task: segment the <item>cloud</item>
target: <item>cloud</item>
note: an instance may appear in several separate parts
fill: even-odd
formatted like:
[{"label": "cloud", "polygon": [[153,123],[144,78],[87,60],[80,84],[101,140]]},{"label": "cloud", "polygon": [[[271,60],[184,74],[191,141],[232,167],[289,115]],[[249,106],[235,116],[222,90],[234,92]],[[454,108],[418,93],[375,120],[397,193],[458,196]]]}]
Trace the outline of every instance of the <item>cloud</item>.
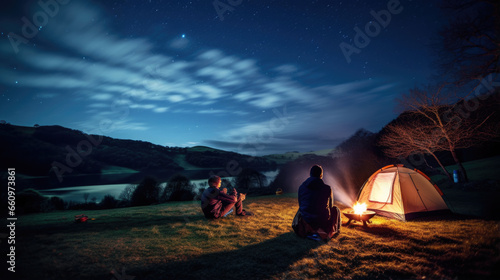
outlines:
[{"label": "cloud", "polygon": [[200,114],[227,114],[230,112],[226,110],[215,110],[211,109],[213,110],[201,110],[197,112]]},{"label": "cloud", "polygon": [[94,111],[89,119],[84,121],[76,122],[73,124],[76,128],[92,134],[109,135],[111,136],[118,132],[123,131],[146,131],[152,128],[149,125],[143,122],[139,122],[133,121],[127,118],[120,119],[118,114],[112,112]]},{"label": "cloud", "polygon": [[90,95],[90,99],[102,101],[109,100],[113,98],[113,95],[111,94],[101,93],[103,94],[94,94]]},{"label": "cloud", "polygon": [[253,93],[249,91],[245,91],[234,95],[233,98],[239,101],[246,101],[251,99],[255,96],[254,95]]},{"label": "cloud", "polygon": [[233,64],[232,67],[235,71],[238,71],[245,76],[250,76],[259,72],[258,69],[256,65],[256,61],[252,59],[244,59],[246,60],[241,60]]},{"label": "cloud", "polygon": [[195,88],[200,92],[201,92],[203,96],[209,99],[217,99],[222,97],[223,95],[222,90],[210,85],[199,85]]},{"label": "cloud", "polygon": [[291,74],[296,72],[299,70],[296,66],[289,64],[284,64],[286,65],[281,65],[277,67],[276,66],[273,70],[282,74]]},{"label": "cloud", "polygon": [[[297,65],[285,64],[272,68],[278,75],[273,77],[264,74],[267,70],[258,65],[257,60],[240,57],[226,53],[219,49],[209,49],[201,51],[198,55],[189,56],[182,60],[174,60],[175,53],[155,53],[153,43],[147,38],[121,38],[115,35],[110,35],[109,28],[102,19],[105,18],[98,9],[90,8],[77,0],[60,12],[62,16],[54,17],[54,24],[47,25],[47,31],[38,36],[46,36],[65,51],[48,51],[27,48],[29,55],[20,56],[25,64],[40,72],[16,74],[23,85],[35,88],[58,89],[71,89],[77,92],[93,93],[85,95],[91,100],[109,100],[124,97],[143,102],[165,102],[173,104],[208,106],[215,100],[224,100],[228,102],[239,102],[242,106],[268,109],[288,104],[295,104],[312,108],[324,106],[334,97],[345,95],[361,97],[353,92],[373,82],[365,81],[326,85],[316,88],[305,85],[293,76],[301,70]],[[130,107],[140,109],[155,109],[152,104],[144,105],[136,105]],[[184,42],[188,42],[187,38],[174,38],[171,42]],[[201,84],[197,81],[198,77],[206,80]],[[204,108],[197,112],[207,112]],[[11,81],[11,77],[3,79]]]},{"label": "cloud", "polygon": [[260,108],[271,108],[276,107],[282,104],[283,99],[279,96],[276,94],[260,94],[253,96],[253,99],[248,103],[250,104]]},{"label": "cloud", "polygon": [[333,148],[346,139],[316,139],[316,138],[296,140],[285,138],[283,139],[276,139],[276,141],[265,143],[257,141],[253,142],[246,141],[242,142],[234,141],[208,140],[202,144],[225,150],[231,150],[236,152],[253,156],[258,156],[267,155],[273,153],[284,153],[294,151],[298,151],[307,152]]},{"label": "cloud", "polygon": [[137,109],[156,109],[157,107],[156,105],[150,104],[143,104],[145,105],[139,104],[133,104],[129,106],[130,108]]},{"label": "cloud", "polygon": [[110,106],[109,104],[101,103],[92,103],[94,104],[89,104],[88,107],[91,108],[99,108],[97,109],[105,108],[109,108]]},{"label": "cloud", "polygon": [[173,49],[181,50],[187,48],[189,45],[190,41],[186,38],[176,38],[172,40],[171,40],[169,44],[169,46]]},{"label": "cloud", "polygon": [[198,56],[199,59],[204,60],[211,62],[213,62],[219,60],[224,56],[222,52],[220,50],[214,49],[209,50],[205,51]]},{"label": "cloud", "polygon": [[158,107],[160,108],[155,108],[152,110],[156,113],[163,113],[168,111],[168,107]]},{"label": "cloud", "polygon": [[112,122],[111,126],[110,126],[109,130],[124,130],[141,131],[145,131],[150,129],[150,128],[147,124],[140,122],[130,122],[123,120],[125,121],[118,121]]},{"label": "cloud", "polygon": [[201,68],[197,73],[198,76],[206,76],[211,77],[218,80],[223,80],[232,75],[232,73],[230,70],[222,68],[211,66],[206,66],[208,67]]},{"label": "cloud", "polygon": [[[352,130],[356,119],[367,119],[370,123],[380,107],[370,105],[388,103],[388,92],[396,86],[375,80],[339,81],[334,79],[311,82],[310,77],[304,74],[312,71],[299,65],[285,64],[266,66],[270,62],[241,56],[221,49],[199,46],[190,55],[186,50],[196,48],[189,39],[176,37],[164,41],[170,47],[158,46],[154,39],[121,37],[107,22],[106,17],[97,6],[75,0],[63,8],[37,36],[42,45],[36,48],[22,45],[21,55],[13,56],[8,54],[6,42],[0,42],[1,58],[9,64],[22,64],[16,71],[0,65],[0,83],[11,86],[14,80],[25,88],[45,92],[36,97],[48,99],[72,92],[83,106],[87,115],[77,124],[80,128],[97,129],[104,122],[112,122],[112,131],[144,131],[152,128],[152,124],[145,124],[143,115],[164,113],[176,120],[176,114],[190,114],[209,121],[215,119],[219,122],[222,114],[228,116],[219,135],[203,136],[219,139],[214,144],[239,146],[247,141],[257,145],[265,141],[266,149],[288,149],[284,145],[307,149],[316,143],[321,146],[331,140],[330,134],[340,138],[347,136],[345,131]],[[285,125],[276,114],[269,115],[261,112],[282,112],[286,105],[291,117]],[[307,139],[299,138],[304,134],[312,136]]]}]

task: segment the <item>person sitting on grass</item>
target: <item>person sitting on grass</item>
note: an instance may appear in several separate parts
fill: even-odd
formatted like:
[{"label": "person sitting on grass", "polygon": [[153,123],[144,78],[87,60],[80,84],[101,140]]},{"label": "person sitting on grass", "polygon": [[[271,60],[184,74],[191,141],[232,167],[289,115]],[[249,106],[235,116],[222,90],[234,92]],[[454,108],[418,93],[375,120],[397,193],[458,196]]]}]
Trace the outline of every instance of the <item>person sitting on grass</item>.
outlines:
[{"label": "person sitting on grass", "polygon": [[228,196],[226,187],[220,190],[221,182],[221,177],[214,175],[208,179],[208,183],[209,187],[202,192],[201,201],[201,207],[206,218],[211,219],[217,219],[231,213],[234,206],[237,217],[238,216],[249,216],[254,215],[248,211],[243,210],[243,206],[242,202],[246,199],[246,194],[238,194],[235,188],[233,188],[232,194]]},{"label": "person sitting on grass", "polygon": [[333,205],[333,194],[330,186],[325,184],[322,179],[323,175],[323,171],[322,167],[318,165],[313,165],[310,170],[310,177],[301,184],[298,191],[298,195],[299,209],[292,223],[292,226],[297,235],[316,240],[323,240],[327,241],[333,237],[336,233],[340,232],[340,211],[337,207]]}]

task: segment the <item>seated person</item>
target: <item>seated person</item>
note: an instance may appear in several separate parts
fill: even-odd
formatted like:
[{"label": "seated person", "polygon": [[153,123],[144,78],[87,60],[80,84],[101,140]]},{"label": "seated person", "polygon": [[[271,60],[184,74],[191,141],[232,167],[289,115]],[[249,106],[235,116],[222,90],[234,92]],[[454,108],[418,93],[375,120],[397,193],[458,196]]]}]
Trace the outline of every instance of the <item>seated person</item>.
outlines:
[{"label": "seated person", "polygon": [[310,177],[301,184],[298,191],[299,210],[293,222],[292,226],[298,235],[304,237],[314,237],[311,239],[322,239],[327,240],[340,230],[340,212],[337,207],[333,205],[333,194],[330,186],[326,185],[322,179],[323,175],[323,171],[322,167],[318,165],[313,165],[310,171]]},{"label": "seated person", "polygon": [[245,200],[246,195],[237,193],[236,189],[233,189],[232,195],[228,195],[226,189],[220,190],[221,182],[221,177],[213,175],[208,179],[208,183],[209,187],[205,189],[201,197],[201,206],[204,214],[206,218],[211,219],[216,219],[224,216],[229,213],[232,208],[235,207],[235,211],[237,216],[246,216],[253,215],[249,212],[244,210],[243,209],[242,201]]}]

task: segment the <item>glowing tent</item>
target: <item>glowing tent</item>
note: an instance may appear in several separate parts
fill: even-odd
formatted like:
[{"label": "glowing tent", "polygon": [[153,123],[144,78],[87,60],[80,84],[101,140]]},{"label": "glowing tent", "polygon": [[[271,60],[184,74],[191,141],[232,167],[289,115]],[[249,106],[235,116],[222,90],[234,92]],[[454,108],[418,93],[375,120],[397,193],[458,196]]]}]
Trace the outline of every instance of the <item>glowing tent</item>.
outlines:
[{"label": "glowing tent", "polygon": [[377,171],[365,182],[360,191],[357,199],[359,203],[366,203],[368,210],[373,210],[379,215],[397,219],[405,221],[422,215],[439,212],[449,211],[447,206],[442,197],[443,193],[436,185],[431,182],[429,177],[422,172],[416,169],[412,170],[401,165],[389,165]]}]

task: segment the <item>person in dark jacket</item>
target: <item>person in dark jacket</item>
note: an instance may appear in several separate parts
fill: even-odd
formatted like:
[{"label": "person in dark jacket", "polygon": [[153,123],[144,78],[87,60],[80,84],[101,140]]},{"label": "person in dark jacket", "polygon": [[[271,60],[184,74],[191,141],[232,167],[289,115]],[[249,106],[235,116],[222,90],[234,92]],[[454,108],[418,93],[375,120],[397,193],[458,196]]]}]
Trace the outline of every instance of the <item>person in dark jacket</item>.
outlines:
[{"label": "person in dark jacket", "polygon": [[252,214],[247,211],[243,210],[243,206],[242,201],[245,200],[246,195],[237,193],[236,189],[233,189],[233,193],[229,196],[226,189],[220,190],[221,182],[221,177],[213,175],[208,179],[208,183],[209,187],[202,192],[201,201],[201,206],[204,214],[206,218],[211,219],[216,219],[224,216],[230,212],[230,210],[234,207],[237,216],[247,216]]},{"label": "person in dark jacket", "polygon": [[323,171],[322,167],[318,165],[313,165],[310,170],[310,177],[303,182],[299,188],[298,193],[299,211],[303,219],[310,227],[315,232],[323,232],[327,235],[322,235],[330,237],[340,229],[340,216],[338,208],[333,205],[333,193],[331,187],[323,182]]}]

